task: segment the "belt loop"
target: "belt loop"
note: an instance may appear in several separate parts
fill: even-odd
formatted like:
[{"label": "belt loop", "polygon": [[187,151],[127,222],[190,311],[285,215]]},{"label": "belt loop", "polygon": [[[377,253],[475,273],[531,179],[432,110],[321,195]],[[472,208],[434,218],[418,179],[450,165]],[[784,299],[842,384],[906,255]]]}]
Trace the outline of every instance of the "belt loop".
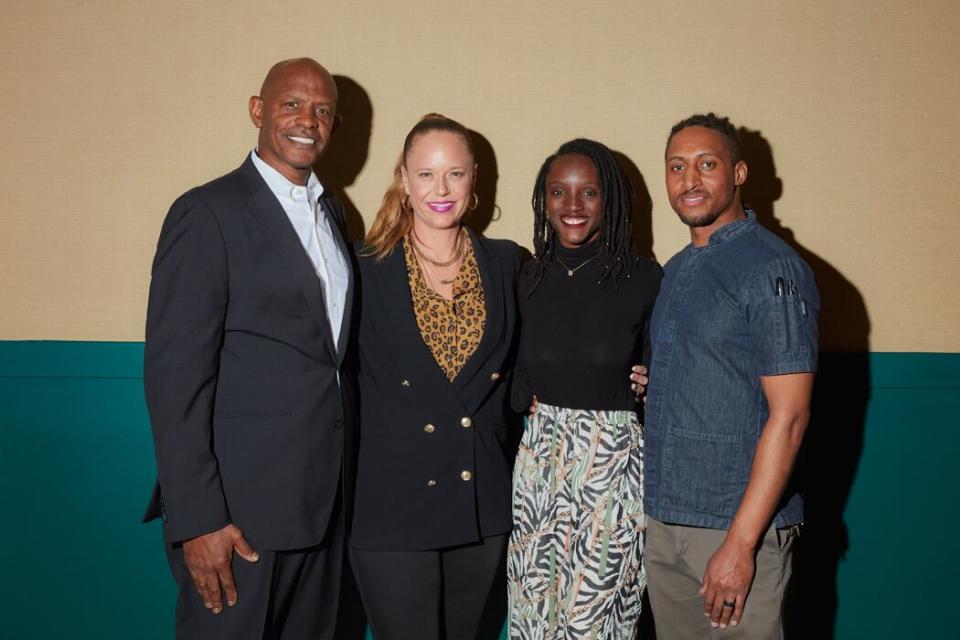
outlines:
[{"label": "belt loop", "polygon": [[776,531],[778,546],[783,547],[784,540],[790,538],[790,537],[799,538],[802,528],[803,523],[801,522],[781,529],[777,527]]}]

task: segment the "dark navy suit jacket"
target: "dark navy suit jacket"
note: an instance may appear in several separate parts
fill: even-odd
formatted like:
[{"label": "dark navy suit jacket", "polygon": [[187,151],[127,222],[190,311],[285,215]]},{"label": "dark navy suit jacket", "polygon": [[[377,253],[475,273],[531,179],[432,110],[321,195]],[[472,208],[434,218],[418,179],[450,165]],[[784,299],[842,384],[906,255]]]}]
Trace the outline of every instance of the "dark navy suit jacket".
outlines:
[{"label": "dark navy suit jacket", "polygon": [[[323,538],[341,490],[349,492],[350,454],[354,396],[350,332],[355,279],[351,268],[341,335],[332,336],[320,282],[283,209],[248,157],[241,168],[181,196],[172,206],[162,228],[153,267],[146,327],[144,383],[157,456],[158,481],[145,518],[164,517],[167,541],[182,541],[220,528],[231,522],[240,527],[254,548],[268,550],[297,549],[315,545]],[[334,234],[349,264],[350,251],[343,236],[343,208],[335,198],[326,196],[320,202],[333,222]]]}]

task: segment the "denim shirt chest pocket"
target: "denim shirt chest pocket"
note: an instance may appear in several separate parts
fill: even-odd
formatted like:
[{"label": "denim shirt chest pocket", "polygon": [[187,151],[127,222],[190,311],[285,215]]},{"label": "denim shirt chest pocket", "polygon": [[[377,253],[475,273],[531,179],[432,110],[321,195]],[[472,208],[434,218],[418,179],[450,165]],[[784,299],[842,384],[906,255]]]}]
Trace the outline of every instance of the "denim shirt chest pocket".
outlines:
[{"label": "denim shirt chest pocket", "polygon": [[747,457],[742,435],[730,433],[708,433],[688,430],[677,426],[669,426],[666,431],[662,452],[661,497],[674,509],[682,512],[708,514],[724,518],[734,510],[743,490],[742,471],[750,462]]}]

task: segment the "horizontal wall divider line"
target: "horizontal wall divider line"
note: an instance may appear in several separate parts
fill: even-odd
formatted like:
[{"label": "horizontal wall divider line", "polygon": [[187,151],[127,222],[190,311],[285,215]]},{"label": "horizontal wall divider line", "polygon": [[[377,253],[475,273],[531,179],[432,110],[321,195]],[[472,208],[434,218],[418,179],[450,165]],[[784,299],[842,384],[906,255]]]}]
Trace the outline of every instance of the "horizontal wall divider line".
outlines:
[{"label": "horizontal wall divider line", "polygon": [[910,390],[923,389],[937,391],[960,391],[960,386],[950,385],[927,385],[923,386],[913,385],[898,385],[876,384],[871,384],[870,387],[874,389],[893,390]]},{"label": "horizontal wall divider line", "polygon": [[[45,341],[0,341],[0,378],[17,378],[56,379],[79,378],[113,380],[143,380],[143,342]],[[869,388],[891,390],[924,389],[947,392],[960,390],[960,353],[876,352],[825,352],[820,355],[818,380],[841,385],[852,381],[839,372],[863,371],[864,375],[855,378],[859,384],[867,382]]]},{"label": "horizontal wall divider line", "polygon": [[36,374],[24,375],[7,374],[0,375],[0,379],[73,379],[96,380],[143,380],[143,376],[113,376],[91,375],[48,375]]}]

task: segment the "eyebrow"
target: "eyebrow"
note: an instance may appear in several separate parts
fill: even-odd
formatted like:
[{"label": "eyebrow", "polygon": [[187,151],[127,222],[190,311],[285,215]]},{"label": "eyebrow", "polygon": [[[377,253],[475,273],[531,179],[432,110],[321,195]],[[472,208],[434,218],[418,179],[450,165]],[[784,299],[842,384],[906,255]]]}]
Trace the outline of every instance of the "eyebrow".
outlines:
[{"label": "eyebrow", "polygon": [[[719,154],[711,151],[707,151],[696,154],[694,157],[697,158],[701,158],[707,156],[719,157]],[[677,160],[684,161],[685,159],[684,157],[677,155],[667,157],[666,162]]]},{"label": "eyebrow", "polygon": [[[302,102],[309,100],[303,95],[298,93],[292,92],[287,92],[281,95],[281,100],[291,100],[289,99],[297,100]],[[324,106],[329,106],[335,104],[335,101],[326,101],[315,103]]]}]

